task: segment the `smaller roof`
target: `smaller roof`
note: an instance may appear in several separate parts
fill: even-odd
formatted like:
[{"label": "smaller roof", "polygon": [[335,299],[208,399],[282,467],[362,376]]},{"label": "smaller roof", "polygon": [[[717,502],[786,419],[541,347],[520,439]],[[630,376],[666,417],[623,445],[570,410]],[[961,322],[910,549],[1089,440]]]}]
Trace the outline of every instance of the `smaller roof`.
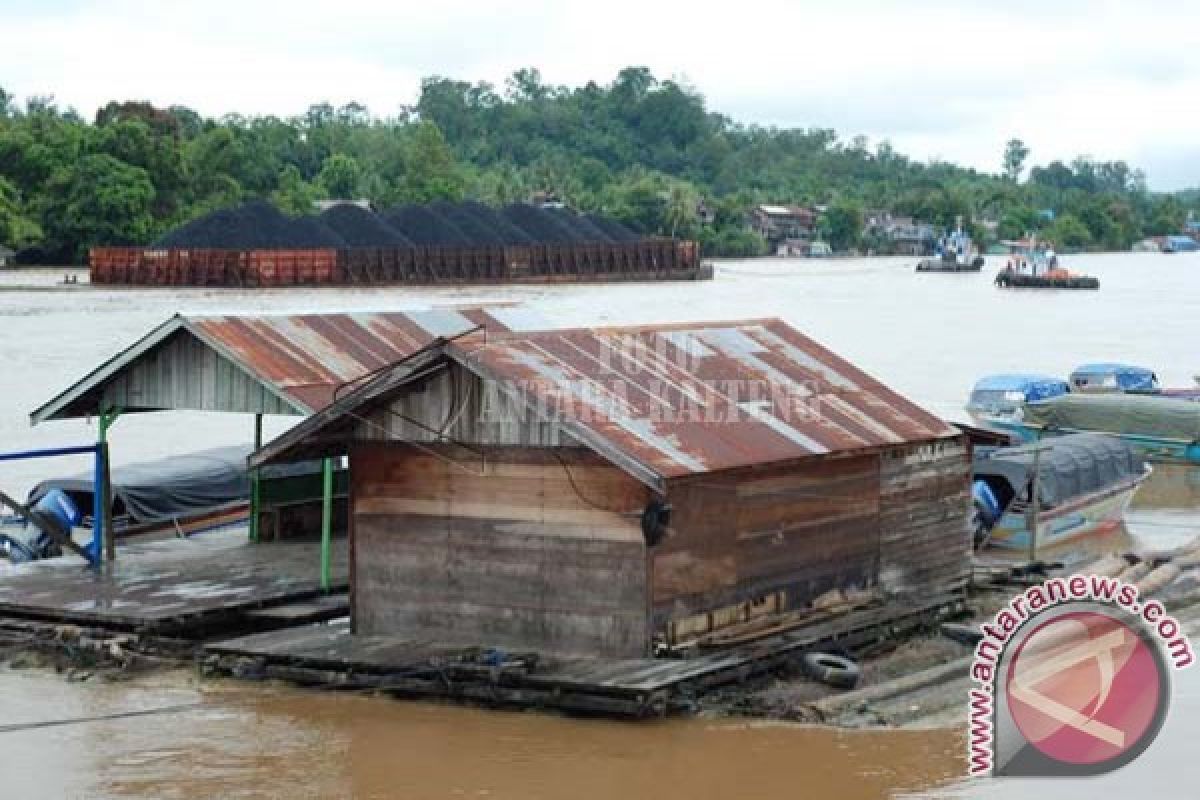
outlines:
[{"label": "smaller roof", "polygon": [[[492,332],[546,326],[539,313],[516,305],[490,307],[438,308],[423,310],[387,312],[324,313],[289,315],[175,315],[30,414],[33,425],[46,420],[87,416],[97,413],[96,405],[105,387],[180,332],[191,335],[265,387],[294,413],[306,415],[329,404],[340,387],[406,358],[439,339],[458,336],[480,327]],[[181,380],[203,381],[202,375],[183,376]]]},{"label": "smaller roof", "polygon": [[813,211],[807,208],[796,206],[768,205],[759,205],[757,208],[764,213],[774,216],[802,216],[809,217],[814,215]]}]

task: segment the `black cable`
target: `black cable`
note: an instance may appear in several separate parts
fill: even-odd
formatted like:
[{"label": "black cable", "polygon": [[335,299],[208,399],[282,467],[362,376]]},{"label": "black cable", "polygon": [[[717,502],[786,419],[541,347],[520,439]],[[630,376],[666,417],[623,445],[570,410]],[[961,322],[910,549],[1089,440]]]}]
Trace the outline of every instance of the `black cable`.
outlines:
[{"label": "black cable", "polygon": [[172,713],[202,708],[205,704],[201,702],[150,709],[120,712],[96,716],[4,725],[0,725],[0,733],[18,732],[27,730],[92,722],[143,716],[165,713]]}]

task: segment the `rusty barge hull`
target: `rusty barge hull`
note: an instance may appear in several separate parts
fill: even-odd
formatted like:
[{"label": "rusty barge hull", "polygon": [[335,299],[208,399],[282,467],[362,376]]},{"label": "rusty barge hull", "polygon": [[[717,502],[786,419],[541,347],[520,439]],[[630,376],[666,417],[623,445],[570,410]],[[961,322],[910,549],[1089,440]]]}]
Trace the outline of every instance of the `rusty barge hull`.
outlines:
[{"label": "rusty barge hull", "polygon": [[561,245],[323,249],[271,250],[161,249],[130,247],[96,247],[88,252],[92,284],[127,286],[183,286],[249,288],[301,286],[344,286],[647,281],[711,279],[712,267],[702,263],[697,243],[667,239],[650,239],[636,242],[587,245]]}]

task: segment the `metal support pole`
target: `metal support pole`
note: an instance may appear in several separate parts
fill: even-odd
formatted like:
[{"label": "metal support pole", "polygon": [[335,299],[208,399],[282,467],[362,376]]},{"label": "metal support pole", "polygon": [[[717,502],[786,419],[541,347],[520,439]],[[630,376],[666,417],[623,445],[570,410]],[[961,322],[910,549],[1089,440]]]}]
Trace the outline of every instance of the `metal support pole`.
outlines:
[{"label": "metal support pole", "polygon": [[120,415],[120,409],[112,409],[100,414],[98,422],[99,441],[98,446],[103,464],[102,475],[102,486],[95,489],[102,495],[103,522],[101,530],[101,537],[105,561],[115,561],[115,532],[112,515],[112,497],[110,452],[107,433]]},{"label": "metal support pole", "polygon": [[321,530],[321,563],[320,586],[323,591],[329,591],[331,582],[331,537],[333,502],[333,460],[326,457],[323,461],[323,496]]},{"label": "metal support pole", "polygon": [[[257,467],[251,470],[251,498],[249,535],[250,541],[257,543],[260,539],[260,484],[259,471]],[[262,445],[262,413],[255,414],[254,447],[256,452]]]},{"label": "metal support pole", "polygon": [[104,479],[104,448],[99,441],[94,447],[93,504],[93,534],[92,539],[87,548],[93,567],[101,564],[103,554],[102,549],[104,511],[103,507],[104,499],[103,485]]},{"label": "metal support pole", "polygon": [[1028,560],[1032,565],[1037,559],[1040,493],[1039,489],[1040,479],[1040,457],[1043,448],[1039,445],[1033,451],[1031,494],[1027,527],[1029,528],[1029,543]]}]

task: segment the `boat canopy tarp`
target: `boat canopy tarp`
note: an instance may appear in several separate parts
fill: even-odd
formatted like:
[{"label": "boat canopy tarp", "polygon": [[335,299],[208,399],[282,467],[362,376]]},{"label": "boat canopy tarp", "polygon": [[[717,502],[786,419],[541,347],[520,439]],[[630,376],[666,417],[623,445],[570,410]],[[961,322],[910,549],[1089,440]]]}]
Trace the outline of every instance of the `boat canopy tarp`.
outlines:
[{"label": "boat canopy tarp", "polygon": [[972,468],[976,479],[988,476],[1000,477],[1007,481],[1017,497],[1027,497],[1032,473],[1035,449],[1042,448],[1039,460],[1039,498],[1043,506],[1052,507],[1078,496],[1098,491],[1145,473],[1145,463],[1131,446],[1119,438],[1098,434],[1073,434],[1046,440],[1038,444],[1004,448],[978,452]]},{"label": "boat canopy tarp", "polygon": [[[199,451],[152,461],[111,467],[113,503],[121,502],[135,524],[141,524],[184,517],[225,508],[250,501],[250,485],[247,458],[252,448],[245,446],[234,446]],[[58,489],[70,494],[92,494],[94,485],[91,472],[68,477],[43,481],[31,489],[28,505],[33,505],[52,489]],[[260,474],[265,478],[302,474],[321,469],[318,461],[264,468]],[[90,499],[84,512],[91,512]]]},{"label": "boat canopy tarp", "polygon": [[1157,388],[1157,377],[1153,370],[1139,366],[1117,363],[1092,363],[1078,366],[1068,378],[1073,386],[1085,386],[1111,377],[1117,389],[1124,391],[1149,391]]},{"label": "boat canopy tarp", "polygon": [[1033,402],[1046,398],[1060,395],[1069,392],[1069,385],[1063,379],[1037,374],[998,374],[982,377],[973,388],[973,392],[1023,392],[1029,402]]},{"label": "boat canopy tarp", "polygon": [[1024,419],[1029,423],[1054,429],[1064,429],[1144,436],[1180,440],[1190,442],[1200,440],[1200,403],[1182,399],[1156,396],[1117,394],[1070,394],[1026,405]]}]

